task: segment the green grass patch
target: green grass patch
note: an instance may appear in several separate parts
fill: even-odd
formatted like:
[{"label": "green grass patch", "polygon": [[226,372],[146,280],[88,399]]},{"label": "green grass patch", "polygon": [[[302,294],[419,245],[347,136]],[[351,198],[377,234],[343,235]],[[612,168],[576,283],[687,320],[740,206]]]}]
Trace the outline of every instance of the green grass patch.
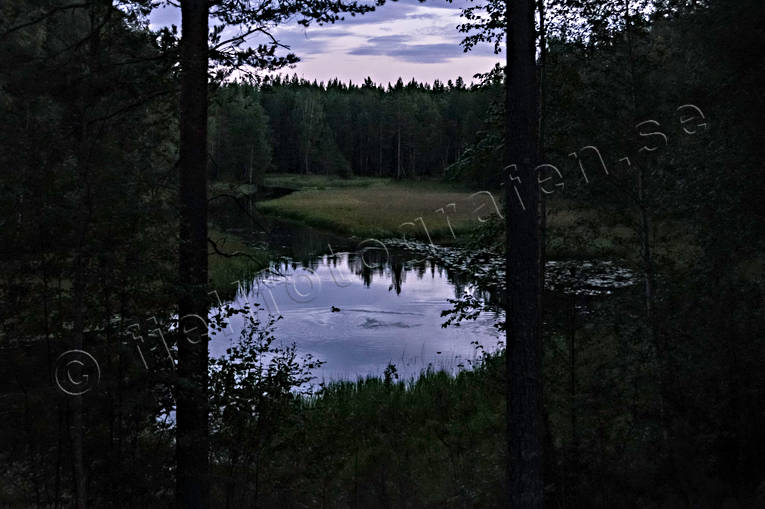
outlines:
[{"label": "green grass patch", "polygon": [[384,185],[390,182],[390,179],[385,178],[365,177],[355,177],[343,178],[332,175],[313,175],[291,174],[267,174],[264,178],[264,185],[268,187],[278,187],[296,190],[319,190],[343,188],[349,188],[366,187],[378,185]]},{"label": "green grass patch", "polygon": [[[283,197],[259,203],[258,208],[261,212],[298,221],[313,226],[360,237],[378,237],[383,238],[407,236],[427,240],[428,234],[433,241],[449,242],[465,237],[470,230],[479,224],[478,217],[486,217],[496,213],[490,197],[486,195],[474,196],[471,192],[454,190],[450,185],[433,182],[392,181],[379,179],[357,179],[366,181],[363,185],[318,189],[305,188]],[[494,197],[498,204],[499,198],[495,192]],[[476,208],[482,205],[481,209],[476,212]]]}]

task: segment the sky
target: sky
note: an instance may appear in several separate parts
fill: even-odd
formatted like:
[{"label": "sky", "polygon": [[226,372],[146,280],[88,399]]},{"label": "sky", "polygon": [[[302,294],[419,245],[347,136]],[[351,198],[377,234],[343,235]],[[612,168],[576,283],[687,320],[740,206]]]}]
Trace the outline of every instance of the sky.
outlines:
[{"label": "sky", "polygon": [[[293,69],[283,69],[282,73],[296,74],[306,79],[325,82],[336,77],[345,82],[361,83],[367,76],[377,83],[394,83],[400,76],[406,82],[413,78],[420,82],[455,80],[460,75],[468,84],[476,73],[488,72],[504,55],[494,55],[492,46],[485,44],[465,54],[459,44],[463,36],[455,29],[460,22],[460,8],[467,0],[456,0],[453,4],[442,0],[430,0],[422,4],[416,0],[400,0],[377,7],[376,11],[362,16],[350,17],[333,25],[304,27],[294,23],[277,28],[274,33],[278,40],[289,47],[301,60]],[[166,8],[154,13],[151,18],[152,27],[174,24],[180,25],[180,15],[175,9]],[[256,44],[260,41],[256,38],[251,41]]]}]

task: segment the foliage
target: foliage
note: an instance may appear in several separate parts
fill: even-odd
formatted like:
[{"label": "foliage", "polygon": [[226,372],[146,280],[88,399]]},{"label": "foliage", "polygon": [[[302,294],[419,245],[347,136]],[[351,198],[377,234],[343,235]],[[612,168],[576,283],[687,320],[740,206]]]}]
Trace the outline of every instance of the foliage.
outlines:
[{"label": "foliage", "polygon": [[216,90],[210,108],[208,137],[210,141],[209,154],[210,162],[209,167],[212,180],[254,183],[262,184],[263,174],[271,167],[271,147],[268,141],[270,136],[267,116],[261,105],[259,92],[256,88],[227,85]]},{"label": "foliage", "polygon": [[394,366],[389,366],[389,377],[327,384],[317,396],[296,400],[282,420],[264,458],[258,502],[261,507],[293,506],[370,507],[496,507],[502,499],[502,443],[504,408],[501,392],[503,378],[501,357],[495,356],[478,363],[473,371],[464,371],[455,377],[443,372],[428,371],[414,381],[395,381]]},{"label": "foliage", "polygon": [[257,505],[259,492],[264,491],[261,486],[262,466],[268,460],[263,457],[265,448],[271,446],[293,402],[302,395],[311,395],[312,371],[323,364],[309,355],[298,357],[295,345],[281,345],[272,334],[277,318],[270,316],[262,323],[259,317],[263,308],[246,306],[241,309],[226,309],[226,322],[235,314],[244,319],[239,338],[226,350],[226,354],[213,360],[211,364],[209,383],[211,449],[212,449],[214,468],[222,480],[220,501],[225,500],[225,506],[247,504]]},{"label": "foliage", "polygon": [[[129,327],[165,310],[174,285],[175,219],[168,190],[172,185],[175,142],[168,127],[174,125],[172,62],[164,45],[140,23],[141,5],[125,12],[109,3],[11,0],[0,3],[0,167],[0,259],[4,269],[0,279],[0,334],[4,422],[0,438],[0,504],[18,507],[73,505],[74,447],[78,435],[89,437],[81,442],[92,499],[96,505],[147,505],[169,488],[166,464],[172,457],[168,438],[156,421],[158,402],[168,394],[144,374]],[[57,355],[73,347],[85,347],[104,363],[100,390],[86,395],[81,427],[71,425],[73,402],[54,387],[53,376]]]},{"label": "foliage", "polygon": [[385,88],[368,80],[361,85],[333,80],[326,84],[279,76],[264,81],[262,87],[263,105],[270,119],[275,171],[281,173],[310,173],[386,177],[440,177],[444,168],[458,158],[467,144],[471,142],[487,106],[486,94],[480,89],[468,89],[460,79],[455,83],[421,84],[413,81],[405,85],[401,80]]}]

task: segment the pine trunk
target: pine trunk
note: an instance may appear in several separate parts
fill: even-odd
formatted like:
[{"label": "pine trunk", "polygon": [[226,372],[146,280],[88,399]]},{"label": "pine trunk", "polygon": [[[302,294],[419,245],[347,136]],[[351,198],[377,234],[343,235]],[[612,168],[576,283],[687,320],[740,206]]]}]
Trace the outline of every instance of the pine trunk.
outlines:
[{"label": "pine trunk", "polygon": [[205,508],[209,507],[208,448],[207,421],[208,408],[207,393],[208,359],[206,328],[200,326],[199,320],[189,320],[184,326],[183,317],[195,315],[207,320],[207,210],[206,175],[207,119],[207,64],[208,2],[204,0],[184,0],[181,4],[182,12],[180,123],[180,161],[179,166],[180,212],[179,281],[181,286],[178,305],[181,322],[180,330],[197,328],[185,334],[178,334],[178,381],[176,391],[176,417],[177,421],[176,452],[177,469],[176,488],[177,506],[183,508]]},{"label": "pine trunk", "polygon": [[538,157],[538,92],[535,59],[534,0],[507,0],[507,67],[506,86],[505,177],[507,232],[506,270],[507,364],[507,465],[508,505],[514,509],[543,508],[541,388],[541,363],[539,333],[540,285],[539,240],[539,193],[535,169]]}]

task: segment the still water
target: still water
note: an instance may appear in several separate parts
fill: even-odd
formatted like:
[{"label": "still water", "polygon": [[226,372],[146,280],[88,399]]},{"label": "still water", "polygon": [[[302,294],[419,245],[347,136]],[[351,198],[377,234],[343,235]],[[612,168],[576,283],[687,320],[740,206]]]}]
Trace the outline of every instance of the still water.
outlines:
[{"label": "still water", "polygon": [[[273,264],[270,271],[257,277],[247,289],[241,291],[233,303],[238,306],[259,304],[264,315],[268,313],[283,317],[276,322],[275,335],[280,342],[297,344],[299,353],[309,353],[326,363],[315,374],[319,380],[353,379],[368,375],[380,375],[389,363],[395,364],[400,377],[409,378],[430,367],[452,371],[468,366],[476,357],[476,342],[489,351],[495,349],[502,336],[493,326],[498,318],[492,313],[482,313],[477,320],[464,323],[459,327],[442,327],[441,311],[450,307],[448,300],[457,297],[467,287],[460,277],[434,262],[416,260],[413,255],[392,252],[377,245],[368,245],[362,250],[309,257],[299,262],[285,258]],[[235,340],[240,322],[234,321],[232,329],[210,342],[211,355],[222,355],[231,340]]]},{"label": "still water", "polygon": [[[275,337],[284,344],[296,343],[299,353],[312,355],[325,363],[315,374],[319,380],[355,379],[369,375],[381,375],[389,363],[395,364],[400,377],[407,379],[430,367],[453,372],[470,365],[477,357],[476,344],[492,352],[505,337],[493,326],[501,317],[489,312],[481,313],[475,321],[463,321],[459,327],[441,327],[445,320],[441,312],[452,307],[449,302],[466,292],[476,292],[478,287],[485,289],[480,297],[495,301],[499,282],[505,280],[503,259],[488,259],[452,248],[406,243],[407,249],[401,248],[401,242],[364,240],[344,237],[288,222],[265,218],[258,224],[243,229],[241,217],[233,216],[226,228],[275,253],[271,269],[243,282],[233,305],[259,304],[261,321],[270,314],[283,317],[275,325]],[[545,288],[556,295],[605,296],[635,283],[635,276],[628,270],[609,261],[547,261]],[[217,335],[210,343],[210,354],[219,357],[238,336],[243,320],[233,320],[231,328]]]}]

